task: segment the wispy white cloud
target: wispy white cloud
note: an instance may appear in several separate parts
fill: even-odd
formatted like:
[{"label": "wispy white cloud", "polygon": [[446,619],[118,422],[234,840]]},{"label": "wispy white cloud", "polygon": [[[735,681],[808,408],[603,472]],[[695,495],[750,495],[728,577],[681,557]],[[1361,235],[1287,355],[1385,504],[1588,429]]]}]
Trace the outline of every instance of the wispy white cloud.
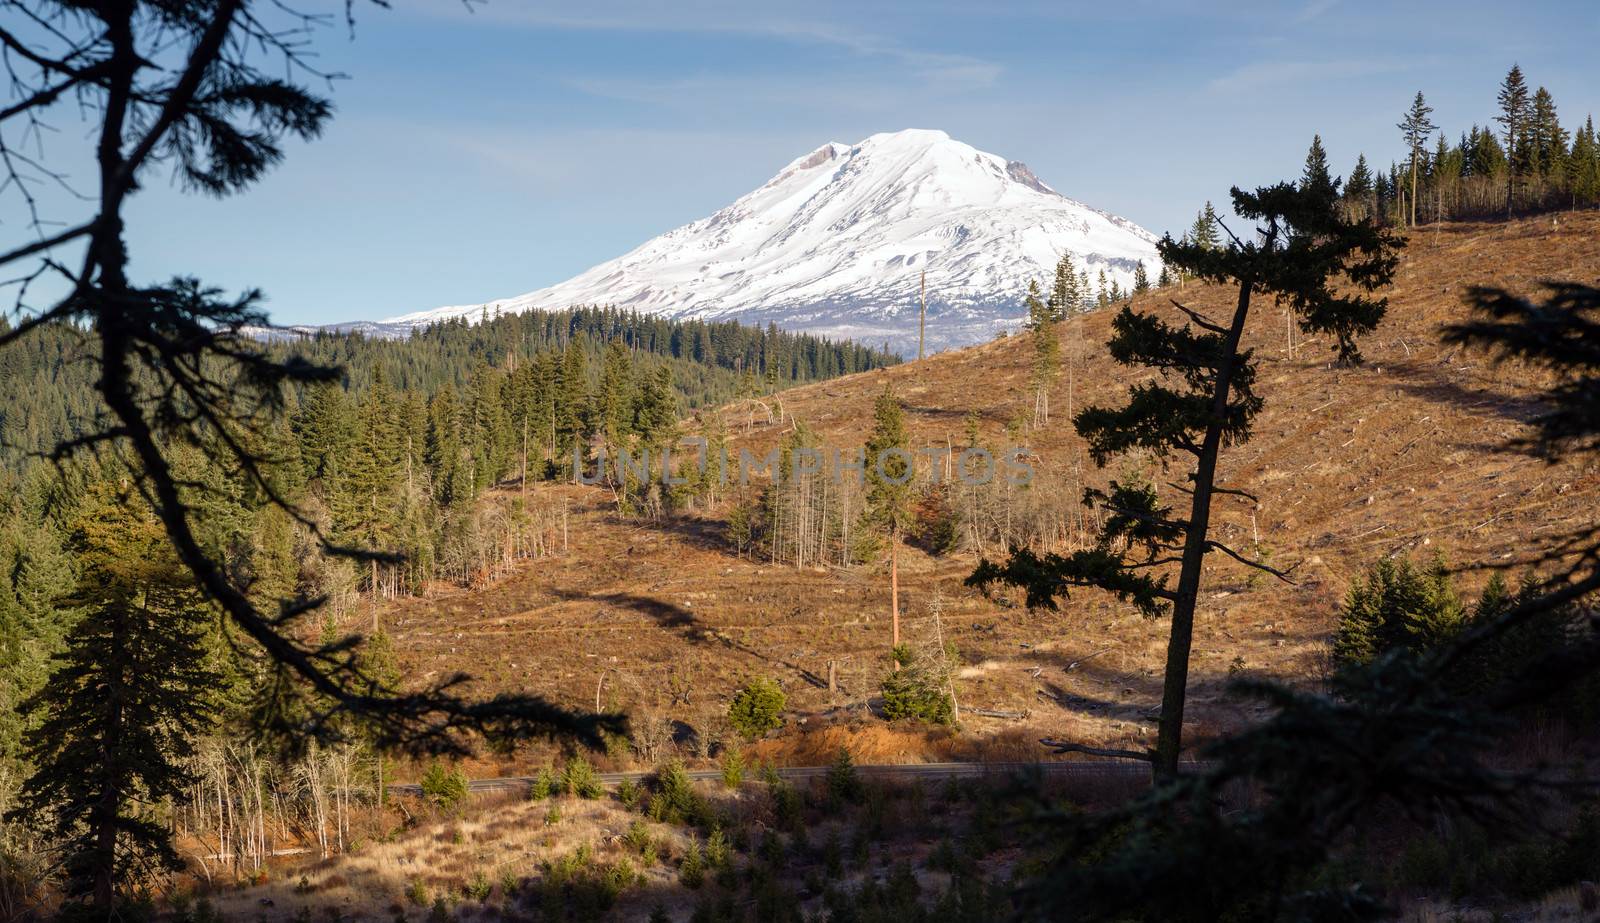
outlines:
[{"label": "wispy white cloud", "polygon": [[696,33],[757,37],[837,48],[864,58],[883,60],[906,69],[909,74],[951,88],[981,89],[992,86],[1003,70],[1000,63],[965,54],[920,49],[885,35],[820,18],[798,18],[786,11],[769,11],[743,4],[706,0],[668,4],[624,1],[558,5],[501,3],[470,7],[470,12],[453,3],[427,7],[429,14],[458,18],[482,18],[495,23],[533,28],[597,31]]},{"label": "wispy white cloud", "polygon": [[[700,129],[634,128],[522,129],[478,123],[449,126],[395,124],[392,130],[436,153],[443,162],[455,164],[506,193],[557,199],[591,200],[613,194],[629,198],[671,182],[679,187],[695,184],[748,191],[738,185],[762,181],[814,141],[808,136],[766,135],[738,131],[720,132]],[[736,165],[741,178],[732,186],[726,171],[706,171],[708,151]],[[709,199],[720,206],[722,199]]]},{"label": "wispy white cloud", "polygon": [[805,110],[846,111],[869,113],[892,110],[906,102],[910,92],[887,85],[863,85],[846,77],[825,77],[803,80],[760,78],[730,74],[705,74],[671,80],[650,80],[609,76],[569,78],[561,81],[563,85],[592,97],[658,107],[674,107],[699,113],[706,112],[706,99],[714,98],[718,107],[781,106]]},{"label": "wispy white cloud", "polygon": [[1289,60],[1271,60],[1248,63],[1209,81],[1206,88],[1214,93],[1231,94],[1312,82],[1368,76],[1414,69],[1424,63],[1419,59],[1385,59]]}]

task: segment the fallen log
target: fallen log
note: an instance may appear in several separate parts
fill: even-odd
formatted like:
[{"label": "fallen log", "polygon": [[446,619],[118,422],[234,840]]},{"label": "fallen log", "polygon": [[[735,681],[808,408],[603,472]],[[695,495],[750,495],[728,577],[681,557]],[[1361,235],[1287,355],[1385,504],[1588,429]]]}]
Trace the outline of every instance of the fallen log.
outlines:
[{"label": "fallen log", "polygon": [[1029,717],[1029,711],[1013,711],[993,709],[977,708],[968,706],[964,711],[969,714],[987,717],[1014,720],[1020,720]]}]

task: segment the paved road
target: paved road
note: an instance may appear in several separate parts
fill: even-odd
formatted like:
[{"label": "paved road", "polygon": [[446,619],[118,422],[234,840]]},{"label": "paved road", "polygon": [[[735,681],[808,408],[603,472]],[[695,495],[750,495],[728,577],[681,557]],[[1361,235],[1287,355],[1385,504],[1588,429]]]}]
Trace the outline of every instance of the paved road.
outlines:
[{"label": "paved road", "polygon": [[[1100,779],[1109,778],[1148,778],[1150,770],[1147,765],[1131,762],[1054,761],[1050,762],[995,762],[983,763],[957,762],[910,764],[877,764],[857,765],[856,769],[863,777],[929,780],[984,777],[998,778],[1036,772],[1047,775]],[[489,792],[527,789],[535,778],[524,776],[471,780],[468,784],[470,792]],[[824,777],[831,767],[826,766],[778,767],[775,772],[785,780],[798,781]],[[641,781],[654,775],[653,771],[597,773],[601,781],[607,784],[616,784],[626,780]],[[721,780],[721,769],[687,770],[689,778],[700,781]],[[413,784],[396,784],[388,787],[391,794],[420,795],[420,786]],[[750,769],[746,778],[754,778],[758,774]]]}]

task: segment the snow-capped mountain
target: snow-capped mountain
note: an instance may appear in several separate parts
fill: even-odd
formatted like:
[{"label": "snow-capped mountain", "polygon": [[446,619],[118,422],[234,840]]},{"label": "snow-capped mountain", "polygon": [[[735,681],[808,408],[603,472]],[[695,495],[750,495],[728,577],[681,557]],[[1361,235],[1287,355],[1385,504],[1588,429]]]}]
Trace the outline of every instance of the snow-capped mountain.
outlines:
[{"label": "snow-capped mountain", "polygon": [[855,145],[829,143],[791,162],[766,184],[712,215],[679,228],[559,284],[495,302],[438,308],[381,321],[379,328],[423,325],[454,317],[599,304],[682,318],[730,319],[889,346],[904,354],[916,351],[920,278],[926,272],[928,349],[970,344],[1017,326],[1023,314],[1022,299],[1030,278],[1047,288],[1063,251],[1095,282],[1101,271],[1127,291],[1140,260],[1153,278],[1159,267],[1154,236],[1131,222],[1069,199],[1041,181],[1024,164],[974,149],[940,131],[907,130],[874,135]]}]

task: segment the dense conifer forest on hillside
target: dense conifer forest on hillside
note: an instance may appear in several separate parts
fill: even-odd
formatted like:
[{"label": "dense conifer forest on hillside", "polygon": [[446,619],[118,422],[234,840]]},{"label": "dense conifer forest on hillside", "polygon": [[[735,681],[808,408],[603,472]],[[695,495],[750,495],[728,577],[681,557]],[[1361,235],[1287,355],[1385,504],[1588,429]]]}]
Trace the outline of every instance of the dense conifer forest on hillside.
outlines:
[{"label": "dense conifer forest on hillside", "polygon": [[[689,410],[807,382],[882,367],[899,359],[873,347],[727,322],[677,321],[609,308],[579,307],[565,311],[516,314],[449,321],[421,328],[405,340],[327,332],[274,338],[265,348],[276,358],[300,357],[312,363],[341,368],[344,392],[354,400],[378,377],[403,396],[413,393],[426,400],[445,387],[464,393],[480,375],[518,376],[519,398],[537,400],[560,389],[568,351],[581,353],[587,389],[599,384],[600,358],[610,342],[620,343],[638,368],[660,367],[668,370],[679,410]],[[79,329],[57,326],[40,330],[0,353],[0,459],[16,474],[29,458],[77,435],[99,408],[87,338]],[[548,430],[534,430],[531,438],[542,447],[548,445]]]}]

